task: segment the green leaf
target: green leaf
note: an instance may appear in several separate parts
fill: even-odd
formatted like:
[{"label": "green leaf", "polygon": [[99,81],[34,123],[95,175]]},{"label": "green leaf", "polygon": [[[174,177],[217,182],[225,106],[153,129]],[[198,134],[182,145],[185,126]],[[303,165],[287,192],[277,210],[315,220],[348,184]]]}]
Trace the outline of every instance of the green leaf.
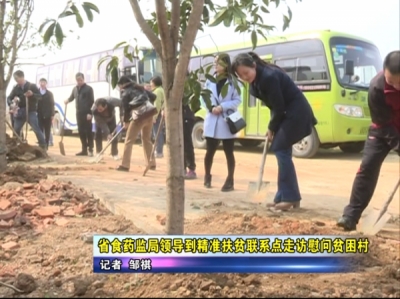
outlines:
[{"label": "green leaf", "polygon": [[74,13],[76,18],[76,22],[77,22],[79,27],[82,28],[84,24],[83,20],[78,9],[75,5],[72,5],[71,8],[72,12]]},{"label": "green leaf", "polygon": [[206,74],[208,73],[204,74],[204,76],[205,76],[207,80],[211,81],[213,83],[217,83],[217,81],[215,77],[210,74]]},{"label": "green leaf", "polygon": [[209,11],[207,7],[208,6],[204,6],[203,11],[203,22],[207,24],[209,21]]},{"label": "green leaf", "polygon": [[63,42],[64,38],[64,34],[60,24],[58,22],[55,27],[55,34],[58,46],[61,46]]},{"label": "green leaf", "polygon": [[50,40],[54,33],[55,25],[56,27],[56,22],[53,22],[47,29],[44,35],[43,40],[46,45],[48,44]]},{"label": "green leaf", "polygon": [[251,34],[252,49],[254,50],[256,48],[258,39],[257,34],[257,33],[254,29]]},{"label": "green leaf", "polygon": [[228,92],[229,84],[224,84],[224,85],[221,90],[221,94],[224,99],[226,97]]},{"label": "green leaf", "polygon": [[227,12],[227,8],[223,8],[215,15],[213,19],[208,25],[210,27],[214,27],[218,25],[224,21]]},{"label": "green leaf", "polygon": [[88,8],[98,13],[100,13],[100,12],[97,6],[92,3],[88,2],[83,2],[82,5],[83,6]]},{"label": "green leaf", "polygon": [[286,16],[284,14],[283,18],[283,22],[284,22],[282,31],[284,31],[288,28],[290,23],[290,19]]},{"label": "green leaf", "polygon": [[112,68],[111,73],[111,84],[113,88],[114,89],[117,85],[119,77],[118,68],[114,68],[116,67]]},{"label": "green leaf", "polygon": [[40,33],[42,32],[44,27],[49,23],[52,22],[56,22],[56,20],[52,19],[48,19],[50,20],[47,20],[43,23],[41,24],[38,30]]},{"label": "green leaf", "polygon": [[263,0],[264,4],[268,7],[269,6],[270,2],[269,0]]},{"label": "green leaf", "polygon": [[98,61],[97,66],[98,64],[98,70],[101,66],[101,64],[102,64],[108,60],[110,59],[111,55],[106,55],[108,56],[103,57]]},{"label": "green leaf", "polygon": [[261,6],[261,10],[265,13],[269,13],[269,11],[265,6]]},{"label": "green leaf", "polygon": [[91,9],[88,7],[82,4],[82,6],[86,14],[89,21],[92,22],[94,17]]},{"label": "green leaf", "polygon": [[74,15],[74,13],[72,11],[68,10],[65,11],[58,16],[58,18],[62,18]]},{"label": "green leaf", "polygon": [[125,41],[121,42],[114,46],[113,50],[115,50],[121,47],[122,46],[128,44],[126,43],[128,42]]},{"label": "green leaf", "polygon": [[133,61],[132,53],[129,52],[130,48],[129,50],[130,46],[128,45],[127,44],[124,48],[124,55],[130,62],[134,62]]},{"label": "green leaf", "polygon": [[274,0],[274,1],[276,5],[276,9],[280,4],[280,0]]}]

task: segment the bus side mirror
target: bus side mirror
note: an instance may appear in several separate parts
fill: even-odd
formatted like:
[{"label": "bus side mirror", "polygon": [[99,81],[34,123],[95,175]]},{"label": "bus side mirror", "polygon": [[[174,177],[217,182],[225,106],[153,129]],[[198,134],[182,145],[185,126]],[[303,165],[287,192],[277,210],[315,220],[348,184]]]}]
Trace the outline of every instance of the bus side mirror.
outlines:
[{"label": "bus side mirror", "polygon": [[346,60],[345,63],[345,75],[351,76],[350,77],[354,75],[354,61],[352,60]]}]

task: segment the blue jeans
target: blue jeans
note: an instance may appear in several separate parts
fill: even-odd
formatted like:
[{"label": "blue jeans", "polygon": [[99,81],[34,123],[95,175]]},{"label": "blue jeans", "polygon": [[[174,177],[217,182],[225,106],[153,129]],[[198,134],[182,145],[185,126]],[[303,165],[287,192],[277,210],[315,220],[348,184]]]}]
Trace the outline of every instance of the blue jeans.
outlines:
[{"label": "blue jeans", "polygon": [[[156,152],[158,155],[162,155],[163,153],[163,149],[165,141],[164,134],[164,125],[163,123],[163,127],[160,132],[157,140],[155,140],[156,144]],[[154,138],[155,138],[161,122],[162,117],[163,116],[159,115],[156,121],[153,126],[153,132]]]},{"label": "blue jeans", "polygon": [[[45,137],[39,126],[37,114],[37,112],[33,111],[28,113],[28,123],[31,127],[35,134],[40,147],[45,147],[47,146],[46,142]],[[14,118],[14,128],[17,134],[21,136],[21,131],[23,128],[26,122],[26,118],[25,113],[22,117]]]},{"label": "blue jeans", "polygon": [[297,177],[294,165],[292,159],[292,146],[290,149],[282,150],[274,152],[278,162],[278,190],[274,199],[274,203],[287,202],[296,202],[301,200],[301,197],[298,184]]}]

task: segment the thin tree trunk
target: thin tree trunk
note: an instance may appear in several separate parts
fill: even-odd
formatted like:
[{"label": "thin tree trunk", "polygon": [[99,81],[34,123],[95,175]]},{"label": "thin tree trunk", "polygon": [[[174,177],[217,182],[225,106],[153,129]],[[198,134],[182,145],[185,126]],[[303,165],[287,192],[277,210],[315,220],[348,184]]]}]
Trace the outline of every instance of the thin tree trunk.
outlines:
[{"label": "thin tree trunk", "polygon": [[5,171],[7,167],[7,162],[6,155],[7,151],[6,144],[6,126],[5,122],[6,116],[6,90],[2,89],[4,90],[0,90],[0,143],[0,173],[1,173]]}]

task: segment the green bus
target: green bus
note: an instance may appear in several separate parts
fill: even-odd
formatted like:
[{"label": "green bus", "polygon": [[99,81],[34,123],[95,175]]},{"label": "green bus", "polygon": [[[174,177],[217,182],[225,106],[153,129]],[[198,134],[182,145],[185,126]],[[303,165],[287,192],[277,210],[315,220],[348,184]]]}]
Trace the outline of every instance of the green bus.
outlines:
[{"label": "green bus", "polygon": [[[382,68],[382,60],[378,48],[371,42],[362,38],[338,32],[327,30],[322,30],[275,37],[269,37],[267,41],[260,40],[257,47],[254,51],[267,61],[274,63],[282,68],[288,73],[305,95],[312,107],[318,123],[313,132],[308,136],[293,146],[293,156],[301,158],[311,158],[316,154],[319,148],[333,148],[338,146],[345,153],[357,153],[362,151],[370,122],[370,114],[368,106],[367,95],[370,81]],[[270,117],[270,111],[263,103],[250,95],[248,86],[244,85],[242,89],[242,102],[239,109],[247,123],[247,127],[237,134],[238,142],[243,146],[248,147],[257,146],[263,142]],[[204,55],[221,52],[227,52],[232,58],[240,52],[251,51],[251,41],[220,46],[216,44],[214,48],[205,50],[198,47],[198,52],[193,52],[189,68],[193,70],[211,63],[214,58]],[[207,112],[203,108],[196,112],[196,122],[193,131],[193,140],[195,148],[205,148],[205,140],[203,136],[203,121]]]}]

